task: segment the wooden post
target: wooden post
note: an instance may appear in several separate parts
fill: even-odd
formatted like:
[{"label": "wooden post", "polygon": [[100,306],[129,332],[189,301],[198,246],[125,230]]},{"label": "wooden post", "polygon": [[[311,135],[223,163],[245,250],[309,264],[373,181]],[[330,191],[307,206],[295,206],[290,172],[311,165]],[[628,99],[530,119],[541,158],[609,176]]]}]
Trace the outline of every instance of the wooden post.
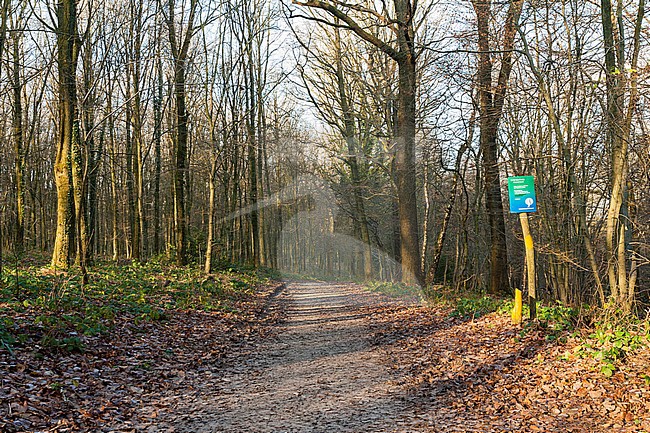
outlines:
[{"label": "wooden post", "polygon": [[520,221],[524,238],[526,258],[527,272],[528,296],[528,302],[530,310],[530,319],[533,320],[536,318],[536,283],[534,243],[530,231],[528,220],[528,214],[522,211],[519,215]]},{"label": "wooden post", "polygon": [[522,301],[522,291],[519,289],[515,289],[515,301],[514,308],[512,312],[512,319],[514,324],[521,324],[522,320],[522,312],[523,308]]}]

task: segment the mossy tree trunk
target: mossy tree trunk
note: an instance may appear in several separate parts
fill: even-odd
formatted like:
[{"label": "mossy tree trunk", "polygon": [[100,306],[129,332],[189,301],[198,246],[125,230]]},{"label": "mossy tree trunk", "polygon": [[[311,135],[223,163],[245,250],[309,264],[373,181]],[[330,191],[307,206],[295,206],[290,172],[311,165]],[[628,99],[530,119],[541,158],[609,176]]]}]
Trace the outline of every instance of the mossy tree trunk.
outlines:
[{"label": "mossy tree trunk", "polygon": [[76,172],[79,167],[79,161],[73,162],[73,157],[81,158],[80,153],[72,150],[79,148],[79,144],[76,79],[76,72],[78,56],[79,39],[77,29],[77,0],[60,0],[56,7],[57,26],[56,30],[57,42],[58,89],[59,105],[57,148],[54,167],[54,174],[57,191],[57,222],[56,233],[51,265],[56,268],[65,269],[69,267],[74,249],[75,229],[75,201],[73,175],[73,164]]}]

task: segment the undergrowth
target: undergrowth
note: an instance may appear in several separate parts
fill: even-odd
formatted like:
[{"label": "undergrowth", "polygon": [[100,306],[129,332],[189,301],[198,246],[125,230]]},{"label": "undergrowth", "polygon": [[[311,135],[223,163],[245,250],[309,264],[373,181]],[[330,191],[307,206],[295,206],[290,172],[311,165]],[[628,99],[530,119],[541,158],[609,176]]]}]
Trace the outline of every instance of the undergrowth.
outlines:
[{"label": "undergrowth", "polygon": [[401,297],[416,298],[420,299],[422,296],[421,290],[417,287],[411,286],[403,283],[384,281],[373,281],[365,283],[365,287],[372,292],[379,293],[392,297],[398,298]]},{"label": "undergrowth", "polygon": [[0,279],[0,348],[11,352],[15,347],[36,345],[43,350],[84,351],[82,336],[98,335],[111,329],[119,322],[127,321],[136,326],[166,319],[171,310],[186,310],[219,311],[229,314],[239,314],[238,303],[253,294],[256,287],[274,277],[268,271],[236,266],[225,266],[216,273],[206,277],[196,268],[170,266],[158,260],[142,264],[137,262],[123,267],[108,262],[96,265],[89,274],[89,284],[81,285],[81,276],[73,272],[63,273],[35,266],[7,269]]},{"label": "undergrowth", "polygon": [[572,352],[567,352],[563,355],[563,359],[570,360],[572,356],[580,357],[589,357],[599,361],[600,370],[605,376],[610,377],[616,372],[628,356],[650,344],[650,324],[646,321],[632,321],[626,325],[606,323],[597,323],[591,333],[583,339],[581,344],[575,347]]},{"label": "undergrowth", "polygon": [[[570,339],[579,342],[574,351],[565,353],[563,358],[568,360],[574,357],[588,357],[599,361],[599,369],[606,377],[611,377],[630,354],[650,345],[650,321],[637,320],[627,315],[617,315],[617,320],[612,320],[611,312],[605,317],[598,317],[596,309],[587,306],[573,307],[558,301],[549,305],[537,303],[537,320],[524,322],[520,332],[520,337],[524,337],[534,330],[539,331],[545,341],[566,344]],[[509,316],[514,308],[514,300],[495,297],[483,293],[467,292],[460,293],[438,286],[424,291],[428,302],[450,307],[449,317],[471,320],[493,313]],[[528,305],[523,304],[523,317],[530,317]],[[650,374],[647,379],[650,386]]]}]

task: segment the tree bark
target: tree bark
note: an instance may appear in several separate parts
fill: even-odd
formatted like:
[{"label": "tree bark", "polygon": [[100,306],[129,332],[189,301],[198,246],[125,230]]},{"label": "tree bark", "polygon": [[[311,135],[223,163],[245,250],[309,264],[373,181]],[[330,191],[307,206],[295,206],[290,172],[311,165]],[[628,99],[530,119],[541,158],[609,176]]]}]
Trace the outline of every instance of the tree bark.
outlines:
[{"label": "tree bark", "polygon": [[489,292],[494,293],[508,293],[510,289],[508,277],[508,259],[506,239],[504,210],[502,201],[498,155],[498,128],[503,112],[503,107],[512,66],[512,52],[519,22],[519,18],[524,0],[511,0],[505,23],[502,51],[501,65],[496,86],[493,85],[492,75],[493,67],[490,43],[490,25],[492,17],[492,0],[472,0],[477,19],[479,57],[477,75],[479,99],[480,127],[480,146],[483,158],[483,174],[485,186],[487,214],[490,233],[490,281]]},{"label": "tree bark", "polygon": [[181,266],[187,264],[188,259],[187,254],[187,224],[185,208],[185,182],[187,174],[187,150],[188,132],[187,127],[188,117],[185,102],[185,70],[183,64],[178,63],[175,66],[175,82],[174,89],[176,106],[175,121],[174,159],[175,163],[173,176],[174,186],[175,233],[176,259],[176,263]]},{"label": "tree bark", "polygon": [[51,264],[54,268],[67,269],[70,264],[71,256],[75,234],[75,206],[72,169],[73,163],[73,141],[78,139],[76,80],[76,71],[78,52],[77,13],[77,0],[61,0],[56,6],[57,24],[57,58],[59,82],[59,117],[57,147],[54,169],[54,174],[57,191],[57,228]]},{"label": "tree bark", "polygon": [[[633,41],[632,56],[629,78],[625,63],[625,43],[621,1],[617,6],[615,23],[611,0],[601,0],[601,15],[604,41],[607,95],[606,126],[606,140],[611,153],[611,194],[606,223],[606,235],[607,271],[612,303],[629,311],[632,306],[634,295],[630,293],[628,270],[629,244],[626,240],[626,226],[628,222],[624,210],[627,206],[626,200],[627,194],[626,187],[628,178],[629,164],[628,150],[631,132],[632,117],[638,101],[637,72],[640,47],[641,28],[644,16],[645,0],[639,0]],[[629,88],[629,100],[625,111],[625,100],[626,88]]]},{"label": "tree bark", "polygon": [[86,252],[86,262],[91,263],[96,247],[98,232],[98,223],[97,219],[98,203],[98,185],[100,165],[102,152],[103,138],[105,127],[102,125],[98,149],[96,148],[95,133],[95,119],[96,99],[95,78],[93,60],[93,48],[89,37],[87,37],[82,63],[83,71],[84,95],[82,108],[83,112],[83,127],[88,160],[87,169],[87,174],[83,175],[87,178],[87,186],[86,211],[88,223],[87,234],[88,238]]},{"label": "tree bark", "polygon": [[25,181],[24,177],[25,169],[25,158],[24,141],[25,137],[23,125],[22,83],[20,67],[21,59],[21,36],[19,32],[12,33],[13,47],[13,69],[12,73],[13,101],[13,110],[12,125],[15,156],[16,198],[17,219],[16,223],[15,244],[16,253],[21,254],[24,250],[25,228]]},{"label": "tree bark", "polygon": [[153,103],[154,109],[154,163],[153,186],[153,251],[155,255],[161,252],[160,238],[161,228],[161,211],[160,186],[162,166],[161,161],[162,127],[162,109],[163,87],[163,76],[161,56],[160,50],[158,48],[157,57],[157,65],[156,69],[157,79],[156,90]]},{"label": "tree bark", "polygon": [[186,71],[188,60],[188,53],[192,36],[194,32],[194,21],[198,4],[198,0],[191,0],[187,28],[179,36],[176,29],[175,0],[167,0],[166,20],[174,67],[174,94],[175,106],[174,127],[175,131],[173,143],[174,167],[173,175],[175,243],[176,249],[176,263],[181,266],[188,263],[187,250],[187,223],[185,190],[187,181],[188,161],[188,114],[186,106]]},{"label": "tree bark", "polygon": [[133,1],[130,6],[132,22],[130,30],[131,44],[132,48],[129,65],[129,70],[127,86],[131,86],[130,111],[130,124],[132,128],[132,157],[133,189],[132,193],[133,233],[132,258],[137,261],[141,260],[146,241],[144,198],[144,184],[143,180],[144,168],[143,156],[142,109],[141,83],[142,41],[142,3]]},{"label": "tree bark", "polygon": [[210,174],[209,183],[209,195],[208,200],[209,204],[208,213],[208,223],[205,260],[204,267],[204,273],[209,274],[212,268],[212,263],[214,236],[214,221],[216,190],[216,183],[217,161],[216,157],[213,157]]}]

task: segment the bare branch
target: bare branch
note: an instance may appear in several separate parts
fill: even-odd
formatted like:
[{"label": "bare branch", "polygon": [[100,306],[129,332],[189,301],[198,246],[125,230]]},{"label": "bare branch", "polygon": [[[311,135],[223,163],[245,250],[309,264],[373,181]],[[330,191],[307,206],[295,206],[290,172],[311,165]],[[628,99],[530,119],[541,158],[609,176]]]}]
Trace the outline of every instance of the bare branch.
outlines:
[{"label": "bare branch", "polygon": [[[339,19],[347,25],[347,29],[352,31],[360,37],[370,43],[374,45],[390,57],[397,61],[401,59],[402,55],[390,45],[376,36],[370,33],[360,26],[355,20],[331,3],[319,0],[309,0],[305,1],[293,0],[293,4],[300,6],[320,9],[325,11],[334,17]],[[328,25],[336,25],[333,23],[327,22]]]}]

